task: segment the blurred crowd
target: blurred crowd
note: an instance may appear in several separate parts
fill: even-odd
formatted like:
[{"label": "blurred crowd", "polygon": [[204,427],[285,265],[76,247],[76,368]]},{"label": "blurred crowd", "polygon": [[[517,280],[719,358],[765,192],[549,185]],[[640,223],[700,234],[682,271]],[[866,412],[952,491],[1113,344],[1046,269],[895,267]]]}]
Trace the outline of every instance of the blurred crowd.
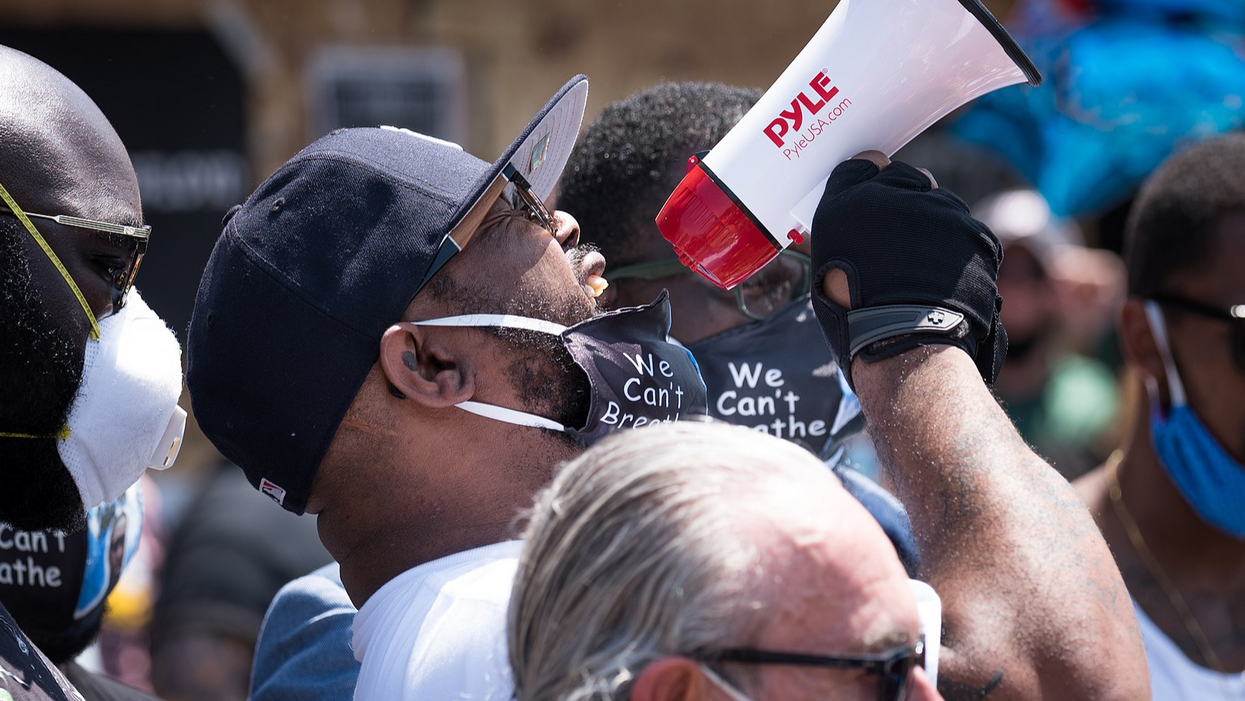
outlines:
[{"label": "blurred crowd", "polygon": [[[614,101],[577,131],[588,85],[580,76],[561,88],[496,163],[403,128],[337,130],[310,144],[228,213],[199,287],[188,333],[179,339],[141,297],[147,236],[136,178],[123,144],[89,96],[37,57],[0,46],[0,459],[11,471],[0,519],[0,700],[161,698],[171,701],[438,698],[603,699],[998,698],[1245,699],[1245,114],[1245,4],[1220,0],[1027,0],[1005,22],[1047,81],[991,93],[928,129],[891,158],[867,153],[835,170],[815,221],[844,221],[789,249],[732,291],[686,269],[652,219],[690,167],[747,113],[763,91],[714,83],[663,83]],[[911,332],[855,347],[852,314],[886,307],[890,286],[962,323],[946,335]],[[164,478],[184,439],[183,373],[197,424],[225,459],[189,484]]]}]

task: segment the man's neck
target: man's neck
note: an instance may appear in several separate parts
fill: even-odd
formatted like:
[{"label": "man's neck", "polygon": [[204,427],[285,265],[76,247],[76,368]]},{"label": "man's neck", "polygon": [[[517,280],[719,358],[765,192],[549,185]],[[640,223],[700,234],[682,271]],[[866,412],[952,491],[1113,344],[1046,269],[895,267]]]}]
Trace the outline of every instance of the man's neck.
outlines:
[{"label": "man's neck", "polygon": [[[1136,434],[1120,462],[1118,473],[1124,506],[1135,521],[1146,546],[1173,580],[1201,581],[1239,588],[1245,581],[1245,542],[1226,534],[1206,523],[1180,493],[1155,454],[1150,442],[1149,431],[1143,426]],[[1126,530],[1121,527],[1107,537],[1113,548],[1131,548]],[[1108,502],[1105,507],[1115,510]]]},{"label": "man's neck", "polygon": [[1245,631],[1239,622],[1245,614],[1245,544],[1205,523],[1177,490],[1149,444],[1149,431],[1141,428],[1120,463],[1118,471],[1124,511],[1137,524],[1131,537],[1106,488],[1093,510],[1115,555],[1131,596],[1157,627],[1194,663],[1235,673],[1245,669]]},{"label": "man's neck", "polygon": [[370,538],[339,560],[341,579],[355,607],[359,608],[386,583],[414,567],[457,553],[512,539],[515,535],[512,530],[513,517],[499,522],[462,524],[453,527],[448,524],[420,526],[413,523],[397,526],[388,531],[387,536]]},{"label": "man's neck", "polygon": [[[360,452],[332,468],[334,474],[345,476],[324,490],[330,496],[318,517],[320,539],[340,566],[341,578],[352,601],[358,608],[388,581],[412,568],[458,552],[517,538],[517,518],[532,505],[535,492],[551,478],[558,462],[574,456],[554,440],[528,429],[517,431],[503,428],[496,436],[473,436],[471,440],[455,440],[454,436],[441,436],[441,441],[413,437],[391,455],[378,455],[377,451]],[[365,471],[351,468],[366,461],[372,467]]]},{"label": "man's neck", "polygon": [[[1077,480],[1075,487],[1090,509],[1117,562],[1131,597],[1155,624],[1192,662],[1211,665],[1202,645],[1191,630],[1196,626],[1226,671],[1245,670],[1245,631],[1237,621],[1245,620],[1245,542],[1232,538],[1204,522],[1178,491],[1151,447],[1148,424],[1140,422],[1117,467],[1122,506],[1112,501],[1107,470],[1100,468]],[[1137,411],[1137,422],[1149,421],[1144,409]],[[1180,613],[1175,597],[1187,607],[1188,615]],[[1136,525],[1131,535],[1129,521]]]}]

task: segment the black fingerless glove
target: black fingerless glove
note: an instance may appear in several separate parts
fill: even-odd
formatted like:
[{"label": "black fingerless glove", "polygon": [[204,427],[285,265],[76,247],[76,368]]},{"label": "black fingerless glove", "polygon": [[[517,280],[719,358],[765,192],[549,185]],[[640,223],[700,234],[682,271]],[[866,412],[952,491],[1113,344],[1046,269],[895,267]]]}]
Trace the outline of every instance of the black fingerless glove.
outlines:
[{"label": "black fingerless glove", "polygon": [[[850,363],[856,355],[869,362],[896,355],[924,344],[950,344],[964,349],[973,359],[988,385],[995,381],[1006,351],[1006,335],[998,317],[1002,301],[996,290],[996,276],[1003,255],[998,240],[986,226],[970,217],[968,206],[950,190],[932,189],[927,175],[904,163],[894,162],[881,171],[869,160],[853,159],[840,164],[831,175],[813,220],[813,302],[821,328],[850,384]],[[823,277],[833,268],[843,269],[850,284],[851,312],[824,296]]]}]

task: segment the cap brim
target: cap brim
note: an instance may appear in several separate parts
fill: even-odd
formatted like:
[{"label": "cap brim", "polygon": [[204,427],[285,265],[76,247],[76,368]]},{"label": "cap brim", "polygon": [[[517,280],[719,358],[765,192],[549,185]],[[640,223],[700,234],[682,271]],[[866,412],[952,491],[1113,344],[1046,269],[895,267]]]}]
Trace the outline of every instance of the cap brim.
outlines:
[{"label": "cap brim", "polygon": [[568,81],[533,118],[487,172],[478,184],[474,195],[468,199],[469,204],[455,220],[454,230],[476,227],[505,188],[497,186],[505,168],[510,163],[531,184],[533,192],[543,201],[552,193],[571,154],[579,134],[585,111],[589,84],[586,76],[579,74]]}]

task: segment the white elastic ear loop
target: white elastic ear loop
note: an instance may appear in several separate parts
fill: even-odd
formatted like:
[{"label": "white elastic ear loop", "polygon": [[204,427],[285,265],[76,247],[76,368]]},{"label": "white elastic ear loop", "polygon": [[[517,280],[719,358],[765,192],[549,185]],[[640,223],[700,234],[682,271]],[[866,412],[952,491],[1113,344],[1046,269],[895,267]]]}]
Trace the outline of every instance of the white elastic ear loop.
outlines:
[{"label": "white elastic ear loop", "polygon": [[1186,402],[1186,397],[1180,377],[1171,354],[1168,336],[1162,311],[1158,303],[1150,300],[1143,302],[1152,333],[1166,369],[1168,385],[1172,406],[1184,406]]},{"label": "white elastic ear loop", "polygon": [[706,665],[701,662],[700,667],[702,671],[708,678],[734,701],[753,701],[749,697],[745,695],[728,682]]},{"label": "white elastic ear loop", "polygon": [[421,321],[401,322],[415,326],[460,327],[493,327],[514,328],[535,331],[557,336],[563,333],[568,327],[550,321],[521,316],[500,314],[470,314]]},{"label": "white elastic ear loop", "polygon": [[566,429],[564,425],[547,418],[495,405],[472,401],[466,401],[456,404],[456,406],[470,413],[487,418],[510,424],[528,427],[543,428],[565,433]]},{"label": "white elastic ear loop", "polygon": [[[402,322],[414,326],[461,327],[496,327],[524,329],[557,336],[562,334],[567,327],[550,321],[521,316],[500,314],[472,314],[453,316],[421,321]],[[543,428],[561,432],[566,432],[565,425],[543,417],[495,405],[472,401],[466,401],[455,405],[470,413],[509,424],[528,427]]]}]

